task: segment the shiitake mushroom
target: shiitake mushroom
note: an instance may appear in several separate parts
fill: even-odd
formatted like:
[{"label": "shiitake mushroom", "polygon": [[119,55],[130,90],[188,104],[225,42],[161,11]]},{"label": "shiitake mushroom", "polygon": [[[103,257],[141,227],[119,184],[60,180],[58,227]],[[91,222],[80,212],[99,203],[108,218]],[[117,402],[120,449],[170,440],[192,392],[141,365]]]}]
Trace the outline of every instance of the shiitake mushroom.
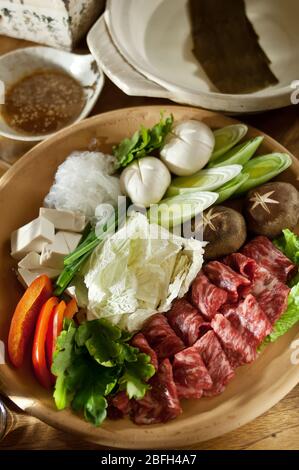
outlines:
[{"label": "shiitake mushroom", "polygon": [[217,206],[205,211],[203,215],[201,228],[203,229],[203,240],[209,242],[205,249],[204,256],[205,260],[215,259],[229,254],[238,251],[245,242],[247,237],[247,233],[245,219],[240,213],[233,209],[223,206]]},{"label": "shiitake mushroom", "polygon": [[245,204],[245,216],[247,221],[248,229],[255,234],[262,235],[273,238],[281,234],[282,230],[287,228],[291,230],[295,227],[299,219],[299,195],[298,191],[292,184],[284,182],[272,182],[260,186],[252,190],[247,194]]}]

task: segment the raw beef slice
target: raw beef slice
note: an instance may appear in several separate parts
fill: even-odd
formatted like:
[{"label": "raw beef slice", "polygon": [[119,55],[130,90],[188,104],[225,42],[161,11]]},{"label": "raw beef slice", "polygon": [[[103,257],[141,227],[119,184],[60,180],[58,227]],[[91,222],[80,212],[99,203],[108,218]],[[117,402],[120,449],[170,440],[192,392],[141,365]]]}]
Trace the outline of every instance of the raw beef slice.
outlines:
[{"label": "raw beef slice", "polygon": [[157,371],[158,367],[158,359],[156,354],[154,350],[149,346],[148,342],[145,337],[142,333],[138,333],[132,338],[131,343],[132,346],[137,348],[143,353],[149,355],[151,359],[151,363],[155,368]]},{"label": "raw beef slice", "polygon": [[125,391],[121,391],[112,397],[109,397],[108,400],[109,405],[108,408],[108,417],[111,419],[118,419],[122,418],[130,413],[132,403],[131,403],[128,396]]},{"label": "raw beef slice", "polygon": [[211,323],[213,329],[220,341],[228,358],[229,361],[233,367],[237,367],[241,365],[246,364],[253,362],[256,357],[256,349],[253,345],[248,343],[246,340],[239,332],[230,322],[227,318],[220,314],[216,314],[214,318]]},{"label": "raw beef slice", "polygon": [[224,306],[221,312],[231,323],[248,342],[252,344],[253,347],[257,347],[272,330],[272,325],[256,299],[252,294],[248,294],[245,299],[241,301],[236,305],[228,305]]},{"label": "raw beef slice", "polygon": [[242,253],[248,257],[253,259],[262,267],[266,269],[282,283],[286,283],[297,271],[297,267],[279,250],[275,246],[267,237],[262,236],[258,236],[251,241],[242,249]]},{"label": "raw beef slice", "polygon": [[159,366],[157,373],[150,380],[151,389],[146,394],[144,398],[140,400],[135,400],[133,404],[132,419],[137,424],[155,424],[162,423],[175,418],[182,412],[177,392],[176,386],[174,382],[172,368],[170,361],[166,358]]},{"label": "raw beef slice", "polygon": [[211,283],[207,277],[201,272],[197,276],[192,285],[191,292],[192,303],[196,306],[203,315],[209,319],[212,319],[219,310],[221,306],[227,302],[228,295],[226,291],[218,287]]},{"label": "raw beef slice", "polygon": [[248,277],[252,285],[251,292],[256,298],[260,306],[268,318],[268,319],[272,325],[277,321],[287,308],[288,297],[290,290],[288,286],[279,281],[273,274],[252,259],[240,253],[236,253],[225,258],[225,262],[240,272]]},{"label": "raw beef slice", "polygon": [[216,261],[212,261],[205,266],[204,270],[209,280],[228,293],[228,302],[231,303],[237,302],[240,298],[245,297],[250,291],[250,281],[245,277],[239,274],[233,270],[228,266],[220,262]]},{"label": "raw beef slice", "polygon": [[214,396],[223,392],[227,384],[234,376],[234,371],[229,362],[214,332],[215,331],[209,331],[195,343],[194,347],[196,347],[200,353],[204,363],[209,373],[213,383],[212,389],[202,391],[204,396]]},{"label": "raw beef slice", "polygon": [[192,346],[202,334],[206,332],[206,330],[210,328],[210,325],[204,321],[203,317],[199,314],[198,310],[190,304],[186,299],[180,299],[175,301],[171,309],[167,314],[167,318],[170,325],[178,336],[182,339],[187,346]]},{"label": "raw beef slice", "polygon": [[143,330],[143,333],[152,349],[156,352],[159,360],[171,357],[181,350],[185,348],[183,341],[177,336],[168,323],[166,317],[162,314],[157,314],[152,316],[149,321],[145,326]]},{"label": "raw beef slice", "polygon": [[190,347],[176,354],[173,363],[173,370],[174,380],[176,385],[179,398],[184,398],[188,399],[193,398],[199,398],[203,395],[203,390],[207,390],[212,388],[213,383],[208,371],[201,357],[200,353],[196,347]]}]

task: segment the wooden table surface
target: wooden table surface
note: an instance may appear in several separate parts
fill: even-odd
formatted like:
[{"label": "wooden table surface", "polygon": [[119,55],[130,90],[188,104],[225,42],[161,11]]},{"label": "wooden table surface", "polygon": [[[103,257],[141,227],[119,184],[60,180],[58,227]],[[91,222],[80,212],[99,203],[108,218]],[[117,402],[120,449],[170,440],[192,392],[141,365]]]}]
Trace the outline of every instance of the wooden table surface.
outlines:
[{"label": "wooden table surface", "polygon": [[[188,449],[212,449],[216,450],[225,449],[256,449],[280,449],[299,450],[299,384],[290,394],[268,412],[247,425],[221,437],[189,447]],[[9,420],[6,437],[0,442],[0,450],[30,449],[102,449],[79,438],[54,429],[17,409],[14,404],[5,399],[4,400],[8,410]],[[299,106],[291,106],[287,108],[251,116],[242,117],[242,120],[258,128],[273,137],[290,150],[299,159]],[[125,107],[169,103],[165,100],[127,96],[115,87],[107,78],[105,86],[92,114],[96,114],[114,109]],[[4,156],[5,160],[14,161],[16,153],[21,153],[22,148],[3,138],[0,142],[0,158]],[[25,42],[0,36],[0,54],[30,44]],[[3,167],[0,160],[0,176]]]}]

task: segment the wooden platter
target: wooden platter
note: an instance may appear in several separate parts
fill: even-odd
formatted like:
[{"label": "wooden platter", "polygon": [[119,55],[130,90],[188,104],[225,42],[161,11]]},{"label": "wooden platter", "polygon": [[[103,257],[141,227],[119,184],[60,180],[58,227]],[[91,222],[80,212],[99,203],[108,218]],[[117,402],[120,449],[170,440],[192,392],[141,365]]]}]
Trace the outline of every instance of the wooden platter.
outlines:
[{"label": "wooden platter", "polygon": [[[24,410],[53,426],[69,432],[73,432],[92,442],[108,446],[126,448],[175,448],[210,439],[235,429],[262,414],[286,395],[299,381],[299,367],[291,362],[295,340],[299,338],[299,324],[277,342],[266,349],[254,364],[240,368],[236,375],[223,394],[213,399],[189,400],[183,404],[184,411],[180,418],[166,424],[144,427],[138,427],[128,420],[108,421],[100,428],[94,428],[69,411],[57,412],[50,394],[43,390],[34,379],[29,363],[21,370],[15,370],[7,363],[0,366],[0,389]],[[124,109],[99,115],[68,128],[35,147],[3,176],[0,182],[0,212],[2,218],[0,232],[0,341],[6,342],[11,315],[22,290],[14,274],[14,261],[10,256],[10,235],[12,231],[37,216],[38,210],[51,184],[58,165],[74,150],[85,150],[96,145],[104,152],[111,152],[112,145],[134,132],[142,123],[146,126],[152,126],[159,118],[160,106],[145,107]],[[170,106],[165,108],[165,113],[172,112],[176,120],[195,118],[202,120],[212,127],[217,128],[236,122],[235,120],[203,110],[176,106]],[[291,182],[298,187],[299,169],[299,162],[294,159],[292,166],[277,179]],[[286,149],[266,135],[260,152],[265,153],[275,151],[286,153]],[[263,134],[259,131],[249,128],[249,137]]]}]

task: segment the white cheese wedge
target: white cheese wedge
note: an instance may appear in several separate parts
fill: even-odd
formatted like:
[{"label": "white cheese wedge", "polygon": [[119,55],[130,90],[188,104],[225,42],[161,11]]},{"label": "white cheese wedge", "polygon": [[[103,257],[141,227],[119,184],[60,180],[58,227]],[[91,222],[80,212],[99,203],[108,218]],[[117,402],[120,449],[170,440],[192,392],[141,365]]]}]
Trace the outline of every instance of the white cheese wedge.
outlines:
[{"label": "white cheese wedge", "polygon": [[19,260],[18,267],[20,268],[30,270],[38,269],[41,267],[40,264],[40,258],[41,258],[40,254],[39,254],[35,252],[31,252],[25,256],[20,262]]},{"label": "white cheese wedge", "polygon": [[86,217],[82,214],[64,210],[59,210],[47,208],[40,208],[39,215],[45,218],[54,224],[56,230],[63,230],[73,232],[79,232],[79,233],[83,231],[86,225]]},{"label": "white cheese wedge", "polygon": [[20,260],[27,254],[33,251],[40,254],[45,244],[54,242],[55,232],[54,224],[48,220],[42,217],[38,217],[38,218],[29,223],[12,233],[11,238],[11,254],[13,258]]},{"label": "white cheese wedge", "polygon": [[63,231],[59,231],[55,236],[53,243],[45,245],[43,248],[41,256],[41,265],[49,267],[55,269],[62,270],[64,266],[64,258],[69,254],[76,249],[79,243],[81,238],[81,234],[72,233]]},{"label": "white cheese wedge", "polygon": [[46,275],[51,279],[55,279],[59,276],[60,272],[59,270],[53,270],[55,269],[44,267],[46,268],[42,268],[35,270],[30,271],[30,270],[22,268],[19,268],[17,273],[17,277],[20,282],[26,288],[38,277],[42,275]]}]

